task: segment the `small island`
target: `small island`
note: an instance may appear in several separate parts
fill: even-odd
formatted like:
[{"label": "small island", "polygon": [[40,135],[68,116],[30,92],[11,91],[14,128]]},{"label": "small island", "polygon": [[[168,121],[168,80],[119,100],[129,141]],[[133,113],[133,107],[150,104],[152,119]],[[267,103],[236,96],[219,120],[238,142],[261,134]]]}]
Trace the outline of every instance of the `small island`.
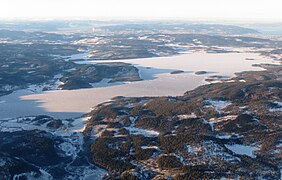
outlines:
[{"label": "small island", "polygon": [[207,73],[207,71],[198,71],[194,73],[197,75],[202,75]]},{"label": "small island", "polygon": [[245,60],[252,61],[256,59],[253,58],[245,58]]},{"label": "small island", "polygon": [[169,74],[180,74],[185,72],[181,70],[175,70],[177,71],[173,71]]}]

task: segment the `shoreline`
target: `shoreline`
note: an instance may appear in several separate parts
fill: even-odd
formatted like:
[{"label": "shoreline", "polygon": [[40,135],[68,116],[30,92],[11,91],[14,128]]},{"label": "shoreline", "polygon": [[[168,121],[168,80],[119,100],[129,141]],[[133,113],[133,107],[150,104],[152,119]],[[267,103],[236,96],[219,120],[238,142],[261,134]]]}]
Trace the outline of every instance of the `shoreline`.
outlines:
[{"label": "shoreline", "polygon": [[[200,64],[205,64],[207,62],[214,63],[220,61],[224,64],[226,60],[225,58],[236,56],[234,61],[240,56],[242,62],[247,64],[248,68],[242,69],[239,62],[239,68],[243,70],[238,72],[253,70],[258,71],[265,69],[261,67],[254,67],[253,64],[259,64],[266,63],[274,60],[258,56],[262,60],[248,61],[244,60],[246,55],[249,57],[250,53],[241,53],[232,54],[228,53],[213,54],[205,53],[193,53],[191,54],[182,54],[178,56],[169,57],[149,58],[134,59],[132,60],[126,59],[122,61],[114,61],[117,62],[126,62],[132,64],[139,69],[140,77],[144,78],[144,81],[118,84],[109,84],[109,86],[104,86],[95,88],[74,90],[70,91],[64,90],[47,91],[42,93],[32,93],[21,96],[13,97],[14,93],[10,95],[13,98],[20,98],[14,104],[16,108],[23,111],[23,115],[47,114],[62,119],[79,117],[91,111],[91,108],[99,104],[109,100],[117,96],[138,97],[178,96],[182,95],[187,91],[194,89],[205,84],[210,84],[204,79],[208,79],[208,76],[226,76],[225,72],[229,77],[228,79],[235,77],[238,71],[234,70],[226,69],[222,72],[206,73],[207,74],[196,75],[195,72],[203,70],[207,70],[203,67],[198,67],[198,60],[204,59]],[[181,65],[176,65],[191,56],[189,61],[193,61],[194,65],[188,62],[188,64],[182,64],[193,69],[192,71],[186,71],[190,69],[181,69]],[[0,104],[0,106],[4,106],[8,103],[13,103],[6,99],[8,96],[1,96],[0,100],[7,102]],[[35,112],[35,114],[25,114],[25,110],[21,109],[27,106],[32,106],[28,108],[29,112]],[[184,73],[176,74],[169,74],[175,70],[184,70]],[[6,117],[2,117],[1,119],[10,117],[7,113],[8,108],[1,114],[6,114]],[[70,104],[73,106],[62,109],[66,104]],[[25,102],[25,106],[22,106],[17,103]],[[56,102],[59,98],[63,102]],[[218,61],[219,57],[223,57],[224,58]],[[100,62],[112,62],[104,60]],[[258,54],[251,53],[253,56]],[[161,62],[169,62],[166,64]],[[218,68],[216,64],[214,68]],[[214,59],[208,59],[212,57]],[[211,70],[206,72],[212,72]],[[16,114],[15,117],[19,117]],[[193,68],[194,66],[198,69]],[[82,104],[83,108],[80,107]],[[203,57],[203,55],[208,57]],[[188,85],[183,84],[188,83]]]}]

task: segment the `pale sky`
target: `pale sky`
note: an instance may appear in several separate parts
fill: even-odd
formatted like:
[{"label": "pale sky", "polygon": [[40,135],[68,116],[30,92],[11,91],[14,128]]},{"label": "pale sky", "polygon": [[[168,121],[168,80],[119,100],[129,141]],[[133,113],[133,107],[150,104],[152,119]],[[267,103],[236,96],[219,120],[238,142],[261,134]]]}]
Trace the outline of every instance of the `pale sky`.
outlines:
[{"label": "pale sky", "polygon": [[33,18],[71,18],[75,17],[102,18],[144,18],[148,19],[153,18],[164,18],[207,19],[211,20],[218,19],[233,19],[244,20],[267,21],[277,21],[282,22],[282,0],[0,0],[0,18],[3,19],[32,17]]}]

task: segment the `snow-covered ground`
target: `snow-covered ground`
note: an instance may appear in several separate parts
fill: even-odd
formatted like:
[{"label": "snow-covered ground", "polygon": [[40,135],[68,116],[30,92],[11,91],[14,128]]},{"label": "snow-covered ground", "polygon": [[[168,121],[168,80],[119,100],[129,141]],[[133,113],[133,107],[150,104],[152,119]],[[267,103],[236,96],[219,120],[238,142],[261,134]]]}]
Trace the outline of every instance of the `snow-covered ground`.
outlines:
[{"label": "snow-covered ground", "polygon": [[88,59],[89,53],[87,52],[82,52],[84,53],[74,54],[69,57],[68,56],[68,60],[73,61],[73,60],[77,60],[81,59],[86,60]]},{"label": "snow-covered ground", "polygon": [[48,173],[45,171],[41,169],[39,170],[41,174],[40,173],[39,178],[36,173],[32,172],[18,174],[13,177],[13,180],[24,179],[38,179],[47,180],[51,180],[52,178],[52,176]]},{"label": "snow-covered ground", "polygon": [[141,149],[154,149],[159,150],[159,147],[157,146],[141,146]]},{"label": "snow-covered ground", "polygon": [[206,100],[205,103],[208,105],[205,107],[214,107],[216,111],[220,114],[221,114],[221,111],[228,106],[231,105],[231,102],[222,100],[216,100],[208,99],[210,100]]},{"label": "snow-covered ground", "polygon": [[233,133],[231,134],[219,135],[215,136],[219,139],[235,139],[243,137],[242,135],[239,135],[235,133]]},{"label": "snow-covered ground", "polygon": [[214,125],[217,123],[225,121],[235,120],[238,116],[239,115],[229,115],[225,116],[217,118],[212,118],[208,120],[206,120],[203,122],[210,124],[210,125],[213,131],[214,129]]},{"label": "snow-covered ground", "polygon": [[[38,123],[35,116],[31,116],[29,117],[25,117],[6,119],[0,121],[0,132],[10,132],[26,130],[33,130],[37,129],[39,130],[43,130],[63,139],[64,140],[55,146],[59,149],[58,154],[62,157],[72,158],[72,161],[65,166],[66,171],[74,173],[69,177],[72,179],[101,179],[108,172],[105,170],[97,167],[89,163],[84,165],[76,166],[71,165],[78,157],[80,152],[83,151],[83,147],[84,141],[82,132],[85,127],[84,122],[90,118],[88,117],[84,117],[78,118],[72,121],[63,120],[63,126],[57,129],[49,128],[47,125],[50,121],[43,123]],[[26,176],[30,179],[33,179],[34,175],[33,173],[26,173],[22,174],[19,174],[14,177],[18,178]],[[41,174],[40,179],[50,179],[51,175],[44,171],[42,171],[42,176]],[[48,120],[48,117],[45,118]]]},{"label": "snow-covered ground", "polygon": [[144,129],[133,127],[126,127],[126,128],[130,133],[131,134],[138,135],[142,135],[146,137],[154,137],[159,136],[159,132],[151,130]]},{"label": "snow-covered ground", "polygon": [[[33,119],[37,117],[35,116],[24,116],[26,117],[13,118],[9,118],[0,120],[0,131],[3,132],[10,132],[26,130],[36,130],[34,129],[42,130],[53,133],[55,133],[58,135],[62,136],[66,135],[67,136],[73,133],[77,133],[82,132],[85,128],[86,124],[85,126],[86,121],[88,121],[90,117],[83,117],[77,118],[72,121],[68,120],[69,119],[63,120],[62,121],[62,125],[60,128],[56,129],[47,126],[47,125],[50,121],[55,120],[50,117],[50,120],[47,119],[45,123],[39,123]],[[44,119],[39,119],[42,120]]]},{"label": "snow-covered ground", "polygon": [[272,112],[282,111],[282,102],[280,102],[276,101],[272,103],[276,104],[277,107],[269,108],[269,111]]},{"label": "snow-covered ground", "polygon": [[203,142],[196,144],[187,144],[185,148],[187,152],[190,156],[190,158],[188,158],[192,161],[186,162],[184,163],[192,165],[198,164],[211,163],[211,164],[216,163],[217,158],[221,159],[219,160],[230,161],[240,161],[240,159],[226,152],[222,146],[212,141],[203,141]]},{"label": "snow-covered ground", "polygon": [[176,116],[180,119],[178,120],[182,120],[192,118],[197,118],[197,116],[193,113],[189,114],[185,114]]},{"label": "snow-covered ground", "polygon": [[69,128],[70,131],[77,132],[82,132],[84,131],[86,127],[86,122],[91,118],[89,117],[82,117],[78,118],[75,118],[73,122],[72,123],[72,127]]}]

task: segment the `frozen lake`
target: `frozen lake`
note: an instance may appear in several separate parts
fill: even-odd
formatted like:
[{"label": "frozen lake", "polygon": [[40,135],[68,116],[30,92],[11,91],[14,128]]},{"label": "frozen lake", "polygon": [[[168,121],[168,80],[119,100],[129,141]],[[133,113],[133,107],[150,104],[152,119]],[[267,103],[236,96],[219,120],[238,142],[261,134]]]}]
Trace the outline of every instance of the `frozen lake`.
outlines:
[{"label": "frozen lake", "polygon": [[[139,69],[140,74],[144,81],[126,83],[108,84],[104,82],[97,84],[97,88],[74,90],[60,90],[52,91],[36,94],[22,90],[6,96],[0,97],[0,119],[22,116],[45,114],[60,118],[70,118],[77,117],[90,111],[90,109],[100,103],[107,101],[116,96],[178,96],[186,92],[206,83],[205,79],[209,76],[217,75],[233,77],[236,72],[251,70],[261,70],[261,68],[252,66],[253,64],[264,63],[273,63],[273,60],[262,57],[254,53],[224,53],[218,54],[197,53],[183,54],[176,56],[167,57],[149,58],[137,59],[117,60],[114,62],[124,62],[133,64]],[[169,74],[176,70],[181,70],[185,73],[177,74]],[[197,75],[194,73],[198,71],[207,71],[207,74]],[[78,62],[81,63],[113,62],[112,61]],[[255,60],[246,60],[246,58],[253,59]]]}]

